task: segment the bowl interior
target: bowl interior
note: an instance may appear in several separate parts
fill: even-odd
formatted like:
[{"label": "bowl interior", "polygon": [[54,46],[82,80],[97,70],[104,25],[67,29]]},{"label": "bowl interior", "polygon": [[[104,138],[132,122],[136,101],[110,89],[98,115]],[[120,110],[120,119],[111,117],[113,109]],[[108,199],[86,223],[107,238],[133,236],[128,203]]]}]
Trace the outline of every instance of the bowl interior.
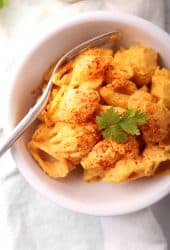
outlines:
[{"label": "bowl interior", "polygon": [[[91,14],[81,18],[77,21],[73,21],[52,33],[35,48],[26,59],[19,71],[13,84],[12,93],[10,99],[9,112],[11,129],[21,119],[35,101],[35,97],[31,93],[39,83],[44,73],[52,62],[58,57],[74,46],[87,39],[101,33],[115,29],[121,30],[122,35],[121,43],[126,46],[135,42],[141,42],[154,48],[161,54],[161,59],[166,66],[170,68],[170,61],[166,51],[170,49],[170,43],[167,39],[159,37],[158,31],[155,27],[144,22],[139,19],[122,16],[112,16],[109,14],[96,15],[95,17]],[[42,171],[31,157],[26,146],[28,141],[36,124],[33,124],[13,147],[12,152],[18,167],[27,180],[38,190],[57,203],[74,210],[81,212],[98,215],[107,215],[120,214],[134,211],[149,205],[163,196],[168,192],[170,185],[170,178],[168,177],[145,179],[131,183],[121,184],[109,184],[103,183],[87,184],[83,183],[80,172],[74,172],[67,178],[62,180],[56,181],[50,178]]]}]

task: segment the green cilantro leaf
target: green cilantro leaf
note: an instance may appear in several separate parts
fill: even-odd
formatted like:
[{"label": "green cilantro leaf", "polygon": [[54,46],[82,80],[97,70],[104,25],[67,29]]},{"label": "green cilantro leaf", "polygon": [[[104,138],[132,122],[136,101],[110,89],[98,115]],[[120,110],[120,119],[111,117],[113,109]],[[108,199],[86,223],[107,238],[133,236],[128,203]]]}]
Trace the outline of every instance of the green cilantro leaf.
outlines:
[{"label": "green cilantro leaf", "polygon": [[127,117],[127,118],[121,121],[120,123],[120,127],[127,133],[131,135],[140,135],[140,131],[137,126],[136,119],[135,117]]},{"label": "green cilantro leaf", "polygon": [[112,108],[110,108],[96,117],[96,121],[100,129],[101,131],[102,129],[102,134],[105,139],[113,139],[115,142],[120,143],[125,143],[128,139],[128,134],[131,135],[136,135],[136,136],[140,135],[140,129],[137,127],[146,123],[149,118],[149,116],[145,113],[139,110],[135,110],[131,109],[127,110],[121,117],[118,112]]},{"label": "green cilantro leaf", "polygon": [[115,142],[119,143],[123,143],[127,141],[127,136],[128,138],[127,134],[121,129],[121,127],[117,124],[112,127],[105,129],[102,133],[102,134],[105,139],[109,139],[112,138]]},{"label": "green cilantro leaf", "polygon": [[113,124],[117,124],[115,123],[119,122],[120,118],[120,116],[118,112],[112,108],[107,109],[105,112],[103,112],[101,113],[99,117],[98,115],[96,118],[97,124],[98,124],[100,129],[103,129],[113,125]]},{"label": "green cilantro leaf", "polygon": [[127,133],[124,132],[122,128],[121,128],[119,124],[117,124],[113,127],[112,132],[113,130],[113,136],[114,140],[118,143],[125,143],[127,141],[128,137]]},{"label": "green cilantro leaf", "polygon": [[124,121],[125,120],[128,118],[135,118],[137,125],[142,125],[146,123],[146,122],[149,118],[148,114],[145,113],[140,110],[136,110],[130,109],[126,111],[121,119],[122,120]]},{"label": "green cilantro leaf", "polygon": [[102,134],[105,139],[108,139],[113,137],[113,130],[112,132],[113,128],[111,127],[108,128],[102,131]]},{"label": "green cilantro leaf", "polygon": [[147,122],[149,118],[148,114],[145,113],[139,110],[137,110],[136,113],[137,125],[143,125]]},{"label": "green cilantro leaf", "polygon": [[120,120],[120,127],[129,134],[134,135],[140,135],[140,131],[138,127],[138,126],[142,125],[146,123],[148,119],[149,118],[147,114],[139,110],[136,110],[130,109],[126,111]]},{"label": "green cilantro leaf", "polygon": [[128,117],[134,117],[136,113],[136,111],[132,109],[128,109],[124,114],[122,118],[122,119],[126,119]]}]

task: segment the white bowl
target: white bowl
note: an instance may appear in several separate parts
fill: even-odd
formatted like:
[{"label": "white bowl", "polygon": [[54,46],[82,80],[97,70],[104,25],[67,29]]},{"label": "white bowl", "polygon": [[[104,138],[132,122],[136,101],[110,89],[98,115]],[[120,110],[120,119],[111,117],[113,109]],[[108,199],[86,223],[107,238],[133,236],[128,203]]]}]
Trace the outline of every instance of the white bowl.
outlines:
[{"label": "white bowl", "polygon": [[[115,29],[119,30],[123,33],[122,43],[126,46],[134,42],[141,42],[153,48],[158,51],[165,66],[170,68],[170,38],[163,30],[148,22],[137,17],[123,14],[115,14],[107,12],[93,12],[82,14],[59,27],[45,36],[30,52],[22,63],[12,83],[11,92],[9,100],[9,121],[10,129],[12,129],[28,110],[35,101],[30,92],[35,89],[41,78],[48,67],[57,57],[63,54],[71,48],[83,41],[98,34]],[[27,150],[26,145],[35,125],[34,125],[26,131],[26,132],[15,145],[12,150],[12,153],[18,168],[27,181],[36,189],[46,196],[46,197],[63,206],[78,212],[95,215],[115,215],[129,213],[143,208],[152,204],[167,195],[170,189],[170,176],[136,181],[132,183],[120,184],[111,184],[103,183],[89,184],[83,183],[80,173],[70,175],[68,178],[58,181],[50,178],[40,169]]]}]

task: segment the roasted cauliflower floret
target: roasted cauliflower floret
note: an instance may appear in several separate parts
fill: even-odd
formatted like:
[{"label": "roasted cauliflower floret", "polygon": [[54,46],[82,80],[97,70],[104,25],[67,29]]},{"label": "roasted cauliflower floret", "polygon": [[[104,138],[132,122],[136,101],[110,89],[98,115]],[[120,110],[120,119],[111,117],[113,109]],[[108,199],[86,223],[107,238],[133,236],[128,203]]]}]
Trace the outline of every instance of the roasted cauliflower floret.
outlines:
[{"label": "roasted cauliflower floret", "polygon": [[99,92],[105,103],[109,105],[118,107],[125,108],[125,110],[128,106],[128,103],[129,95],[133,94],[136,90],[137,89],[135,84],[132,81],[121,78],[122,79],[115,79],[109,84],[105,86],[100,88]]},{"label": "roasted cauliflower floret", "polygon": [[[100,115],[101,112],[105,112],[108,108],[109,109],[113,107],[109,105],[99,105],[98,109],[96,111],[96,115]],[[115,112],[116,110],[121,116],[126,110],[126,109],[118,107],[114,107]]]},{"label": "roasted cauliflower floret", "polygon": [[146,111],[149,115],[150,118],[149,119],[147,123],[141,127],[141,131],[143,132],[144,138],[147,143],[160,143],[168,136],[170,125],[170,112],[160,100],[158,103],[150,105],[150,107],[148,107]]},{"label": "roasted cauliflower floret", "polygon": [[81,52],[81,53],[76,59],[69,62],[65,65],[60,68],[56,74],[55,73],[52,80],[52,82],[58,86],[69,85],[69,83],[71,87],[79,87],[85,89],[95,89],[101,84],[103,80],[103,76],[105,67],[109,64],[112,59],[113,52],[111,49],[103,48],[94,48],[92,49],[87,49]]},{"label": "roasted cauliflower floret", "polygon": [[44,122],[49,126],[50,126],[54,125],[56,121],[66,121],[72,123],[80,123],[88,121],[98,107],[100,99],[100,97],[97,91],[92,90],[72,89],[68,87],[64,86],[58,90],[59,89],[53,89],[48,102],[44,109],[40,112],[39,119],[43,122]]},{"label": "roasted cauliflower floret", "polygon": [[151,94],[148,91],[147,93],[147,88],[143,87],[139,89],[140,90],[135,91],[135,93],[131,95],[128,101],[128,108],[131,109],[141,110],[145,111],[148,105],[150,105],[150,103],[156,103],[157,99]]},{"label": "roasted cauliflower floret", "polygon": [[117,68],[123,71],[129,71],[129,67],[133,72],[133,78],[136,84],[140,86],[146,84],[150,83],[151,81],[152,76],[157,66],[157,53],[152,49],[140,44],[136,44],[127,49],[123,48],[117,51],[114,56],[113,60],[115,68]]},{"label": "roasted cauliflower floret", "polygon": [[96,125],[91,123],[81,125],[59,122],[53,127],[48,127],[44,124],[40,125],[34,133],[32,139],[30,143],[33,147],[38,148],[55,158],[58,155],[60,155],[60,158],[64,158],[74,164],[79,164],[80,160],[87,154],[100,138],[100,135],[98,134]]},{"label": "roasted cauliflower floret", "polygon": [[124,159],[120,160],[116,163],[114,168],[109,169],[105,171],[105,175],[103,179],[104,181],[109,182],[119,183],[120,182],[125,182],[133,179],[143,177],[140,175],[140,171],[142,167],[142,164],[139,164],[139,162],[133,159]]},{"label": "roasted cauliflower floret", "polygon": [[69,85],[71,79],[73,67],[74,67],[74,60],[73,60],[69,62],[64,65],[65,66],[60,67],[58,71],[53,75],[52,82],[56,85],[60,87],[64,85]]},{"label": "roasted cauliflower floret", "polygon": [[59,90],[59,88],[53,88],[52,92],[51,93],[47,103],[41,112],[38,118],[41,121],[45,123],[49,126],[52,126],[56,123],[54,122],[58,122],[58,120],[56,120],[57,116],[57,114],[59,106],[60,103],[67,88],[66,86],[62,86]]},{"label": "roasted cauliflower floret", "polygon": [[128,106],[129,109],[134,109],[141,110],[145,112],[149,115],[149,119],[145,125],[141,126],[141,130],[143,134],[144,139],[146,143],[160,143],[165,139],[168,134],[168,132],[170,124],[170,112],[161,101],[157,102],[156,101],[154,97],[154,96],[144,91],[140,90],[135,92],[131,97],[130,95]]},{"label": "roasted cauliflower floret", "polygon": [[99,181],[104,177],[105,173],[106,170],[100,167],[95,167],[97,168],[84,169],[83,174],[83,180],[86,182],[94,182]]},{"label": "roasted cauliflower floret", "polygon": [[125,68],[123,69],[120,68],[114,64],[114,60],[112,60],[105,68],[104,77],[104,81],[106,84],[110,84],[114,79],[123,79],[127,80],[131,79],[134,75],[133,69],[129,66],[126,66],[126,70]]},{"label": "roasted cauliflower floret", "polygon": [[113,50],[108,48],[99,48],[95,47],[97,48],[90,48],[86,49],[83,51],[82,52],[80,56],[84,56],[91,55],[97,57],[103,57],[102,60],[106,60],[107,61],[111,59],[113,55]]},{"label": "roasted cauliflower floret", "polygon": [[38,145],[33,142],[31,142],[28,144],[28,148],[30,152],[39,165],[45,173],[47,173],[50,177],[55,178],[61,178],[66,177],[69,173],[69,172],[73,170],[76,166],[70,162],[70,161],[60,157],[60,155],[55,154],[55,158],[52,156],[50,151],[48,154],[43,150],[38,147]]},{"label": "roasted cauliflower floret", "polygon": [[104,169],[113,166],[116,161],[117,159],[118,161],[118,155],[116,149],[115,151],[115,147],[114,142],[113,142],[110,140],[102,140],[95,145],[87,156],[82,159],[81,164],[82,165],[84,169],[95,168],[99,168]]},{"label": "roasted cauliflower floret", "polygon": [[162,100],[167,108],[170,109],[170,70],[164,69],[166,68],[161,69],[157,68],[154,73],[152,77],[152,80],[151,93],[155,96]]},{"label": "roasted cauliflower floret", "polygon": [[57,120],[64,121],[72,123],[82,123],[88,121],[92,116],[96,109],[98,108],[100,99],[98,92],[93,90],[88,90],[72,89],[68,89],[64,94],[64,95],[60,103],[58,111],[56,114],[57,116]]},{"label": "roasted cauliflower floret", "polygon": [[117,162],[113,168],[106,170],[105,174],[104,181],[111,182],[118,182],[116,183],[123,182],[133,180],[144,177],[152,176],[159,167],[159,165],[163,162],[170,160],[170,147],[168,146],[164,146],[160,147],[156,146],[150,146],[144,150],[143,155],[134,160],[135,159],[123,159]]},{"label": "roasted cauliflower floret", "polygon": [[137,141],[134,137],[129,136],[128,142],[123,144],[118,144],[115,142],[111,140],[103,140],[97,143],[92,149],[87,156],[82,159],[81,164],[82,165],[84,169],[97,168],[106,169],[112,167],[114,167],[115,162],[121,158],[123,157],[136,158],[139,153],[139,145]]},{"label": "roasted cauliflower floret", "polygon": [[89,49],[83,53],[76,59],[72,74],[71,82],[70,83],[70,87],[75,88],[75,87],[95,89],[101,85],[103,81],[105,67],[109,64],[112,59],[112,54],[111,50],[107,49],[102,49],[99,53],[99,49]]}]

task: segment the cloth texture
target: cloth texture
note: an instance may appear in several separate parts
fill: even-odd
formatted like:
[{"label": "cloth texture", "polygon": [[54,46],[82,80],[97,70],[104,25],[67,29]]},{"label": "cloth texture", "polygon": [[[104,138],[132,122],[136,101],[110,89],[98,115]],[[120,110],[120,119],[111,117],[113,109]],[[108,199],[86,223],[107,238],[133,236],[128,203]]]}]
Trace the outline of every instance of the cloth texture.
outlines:
[{"label": "cloth texture", "polygon": [[[160,227],[151,210],[147,209],[128,215],[103,218],[78,214],[60,207],[44,198],[29,186],[29,185],[19,173],[9,153],[7,153],[0,161],[1,168],[0,177],[0,249],[7,250],[110,250],[164,250],[168,249],[166,240]],[[137,15],[149,20],[163,28],[164,26],[164,0],[149,0],[144,2],[143,0],[85,0],[79,1],[67,0],[11,0],[6,8],[0,10],[0,78],[1,82],[0,87],[0,109],[1,117],[5,117],[0,122],[0,127],[6,127],[6,110],[4,109],[7,100],[4,94],[10,83],[10,75],[17,61],[21,59],[23,55],[35,41],[49,29],[55,27],[68,17],[72,17],[77,13],[96,10],[110,10],[114,13],[118,11]]]}]

